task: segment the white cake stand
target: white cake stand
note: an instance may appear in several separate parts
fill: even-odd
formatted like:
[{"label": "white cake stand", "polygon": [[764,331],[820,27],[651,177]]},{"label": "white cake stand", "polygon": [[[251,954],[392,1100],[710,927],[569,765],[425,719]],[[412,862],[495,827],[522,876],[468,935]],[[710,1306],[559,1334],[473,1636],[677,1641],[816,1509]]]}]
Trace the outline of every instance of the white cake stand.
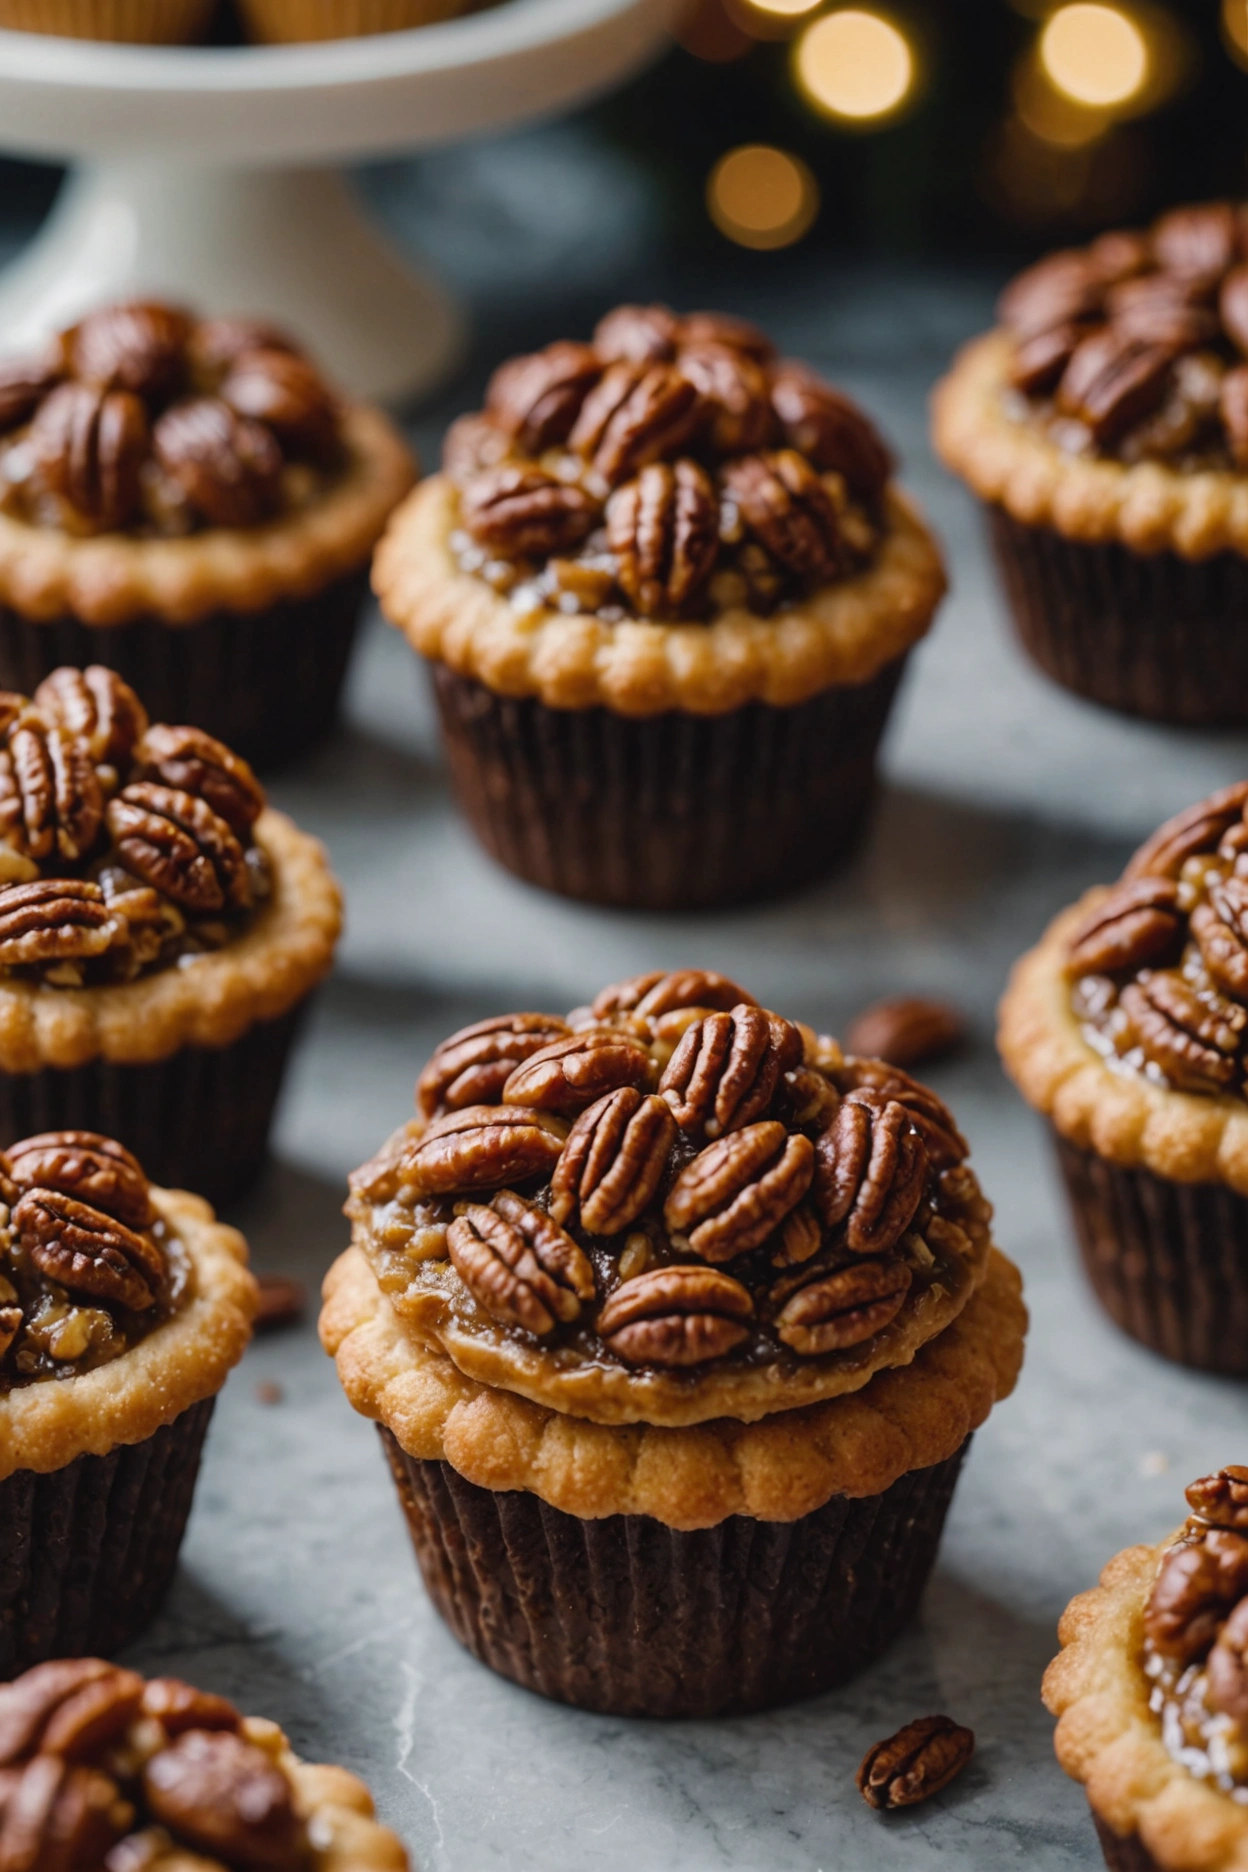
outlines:
[{"label": "white cake stand", "polygon": [[356,395],[395,401],[429,388],[453,361],[463,337],[459,316],[440,284],[411,270],[368,223],[332,162],[404,152],[510,126],[582,101],[638,70],[664,42],[677,0],[509,0],[492,9],[414,31],[319,44],[215,49],[118,46],[0,31],[0,147],[9,153],[78,161],[40,235],[0,277],[0,350],[27,345],[101,300],[138,290],[178,297],[208,311],[246,311],[270,316],[301,335],[335,378]]}]

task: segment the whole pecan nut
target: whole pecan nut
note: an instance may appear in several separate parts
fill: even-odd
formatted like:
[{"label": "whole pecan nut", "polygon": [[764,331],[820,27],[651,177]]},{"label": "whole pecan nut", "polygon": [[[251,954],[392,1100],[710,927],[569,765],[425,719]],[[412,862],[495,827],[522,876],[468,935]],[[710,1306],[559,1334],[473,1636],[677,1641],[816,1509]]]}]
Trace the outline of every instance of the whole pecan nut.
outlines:
[{"label": "whole pecan nut", "polygon": [[606,510],[608,543],[616,559],[618,582],[640,616],[677,618],[701,598],[718,555],[718,503],[709,477],[698,464],[684,457],[673,464],[655,462],[643,468],[639,476],[613,491]]},{"label": "whole pecan nut", "polygon": [[625,1086],[605,1096],[581,1114],[573,1125],[552,1176],[550,1212],[560,1223],[576,1219],[589,1234],[618,1235],[641,1214],[658,1190],[677,1131],[667,1103],[656,1095],[643,1095],[636,1087]]},{"label": "whole pecan nut", "polygon": [[104,792],[87,744],[61,727],[49,727],[32,711],[26,712],[10,727],[0,750],[0,837],[14,849],[39,862],[54,856],[72,863],[86,857],[97,838],[104,816]]},{"label": "whole pecan nut", "polygon": [[856,1783],[868,1805],[880,1811],[915,1805],[943,1790],[970,1763],[976,1742],[972,1731],[941,1714],[913,1721],[868,1751],[857,1772]]},{"label": "whole pecan nut", "polygon": [[701,1364],[725,1356],[748,1339],[754,1307],[748,1288],[716,1268],[671,1265],[646,1271],[617,1287],[600,1312],[597,1330],[610,1351],[627,1363],[679,1367]]},{"label": "whole pecan nut", "polygon": [[1135,852],[1123,873],[1124,881],[1143,876],[1161,876],[1177,878],[1189,857],[1215,850],[1230,828],[1243,818],[1248,799],[1248,782],[1241,782],[1219,791],[1170,818]]},{"label": "whole pecan nut", "polygon": [[1116,887],[1077,927],[1068,942],[1068,966],[1073,975],[1135,970],[1172,959],[1181,946],[1184,927],[1177,883],[1166,877],[1138,877]]},{"label": "whole pecan nut", "polygon": [[52,671],[35,689],[33,700],[36,711],[49,723],[86,745],[93,760],[121,769],[128,765],[136,745],[148,729],[147,713],[134,691],[115,671],[96,663],[82,668],[64,665]]},{"label": "whole pecan nut", "polygon": [[957,1007],[928,997],[900,996],[884,999],[868,1007],[851,1023],[844,1041],[850,1054],[880,1059],[905,1069],[950,1051],[965,1037],[965,1023]]},{"label": "whole pecan nut", "polygon": [[1242,1729],[1248,1722],[1248,1599],[1242,1599],[1221,1630],[1208,1658],[1207,1702],[1211,1708],[1227,1715]]},{"label": "whole pecan nut", "polygon": [[729,1011],[741,1004],[756,1005],[752,996],[729,978],[712,971],[690,970],[657,971],[613,984],[602,990],[594,1000],[591,1011],[595,1018],[604,1019],[616,1014],[631,1013],[642,1019],[652,1020],[672,1011],[689,1008]]},{"label": "whole pecan nut", "polygon": [[146,409],[138,397],[124,390],[105,390],[75,381],[61,384],[42,401],[31,424],[30,440],[40,483],[64,500],[86,524],[102,532],[122,528],[136,516],[140,487],[140,470],[150,443]]},{"label": "whole pecan nut", "polygon": [[23,1248],[43,1274],[75,1293],[83,1293],[139,1312],[156,1303],[164,1290],[166,1274],[163,1253],[154,1240],[84,1202],[51,1189],[26,1189],[11,1213]]},{"label": "whole pecan nut", "polygon": [[599,521],[599,505],[584,489],[560,480],[534,464],[504,464],[471,477],[461,492],[461,516],[465,529],[488,550],[513,558],[544,558],[577,547]]},{"label": "whole pecan nut", "polygon": [[1011,386],[1029,396],[1040,396],[1052,390],[1060,379],[1076,349],[1088,332],[1087,325],[1071,321],[1046,328],[1021,338],[1015,345],[1009,368]]},{"label": "whole pecan nut", "polygon": [[143,1714],[160,1722],[168,1735],[174,1737],[188,1730],[239,1730],[242,1719],[236,1707],[223,1697],[200,1689],[178,1678],[150,1678],[142,1688],[141,1709]]},{"label": "whole pecan nut", "polygon": [[514,1184],[553,1170],[564,1144],[565,1126],[549,1113],[523,1107],[479,1105],[458,1109],[437,1120],[404,1152],[400,1167],[401,1180],[419,1195],[492,1189]]},{"label": "whole pecan nut", "polygon": [[457,1031],[439,1045],[420,1075],[416,1093],[419,1110],[428,1118],[468,1106],[491,1104],[501,1099],[506,1082],[516,1067],[535,1053],[568,1034],[567,1024],[557,1016],[527,1012],[491,1018]]},{"label": "whole pecan nut", "polygon": [[1161,216],[1153,228],[1152,244],[1155,261],[1168,272],[1214,281],[1239,258],[1241,238],[1241,210],[1231,202],[1215,202],[1172,209]]},{"label": "whole pecan nut", "polygon": [[1176,347],[1133,336],[1115,325],[1093,332],[1077,346],[1057,388],[1058,409],[1084,423],[1099,444],[1111,443],[1161,404],[1168,388]]},{"label": "whole pecan nut", "polygon": [[743,456],[726,463],[720,472],[724,497],[737,511],[744,527],[788,574],[810,585],[828,582],[847,564],[847,551],[836,507],[814,467],[794,449],[784,449]]},{"label": "whole pecan nut", "polygon": [[[909,1266],[899,1259],[864,1260],[827,1271],[808,1265],[782,1283],[783,1301],[775,1315],[777,1337],[803,1357],[847,1349],[875,1336],[897,1316],[905,1302],[913,1279]],[[796,1292],[789,1289],[797,1281]]]},{"label": "whole pecan nut", "polygon": [[587,460],[596,474],[610,487],[635,475],[649,463],[678,456],[701,422],[702,404],[695,386],[670,365],[612,364],[585,400],[569,438],[569,446]]},{"label": "whole pecan nut", "polygon": [[1228,1090],[1236,1082],[1248,1011],[1223,997],[1194,990],[1178,970],[1147,972],[1124,988],[1119,1002],[1136,1043],[1177,1088],[1195,1092],[1215,1092]]},{"label": "whole pecan nut", "polygon": [[626,304],[615,308],[600,320],[593,334],[593,350],[604,364],[624,361],[638,364],[672,360],[681,337],[689,335],[689,322],[679,320],[669,307],[659,304],[645,306]]},{"label": "whole pecan nut", "polygon": [[711,311],[686,314],[679,322],[679,338],[682,346],[714,345],[731,349],[761,365],[768,365],[775,358],[775,347],[765,332],[751,321],[733,315]]},{"label": "whole pecan nut", "polygon": [[935,1170],[942,1171],[962,1163],[969,1154],[969,1146],[959,1130],[947,1106],[931,1089],[915,1079],[900,1067],[875,1060],[854,1058],[848,1061],[839,1078],[844,1090],[871,1093],[877,1103],[894,1099],[904,1107],[923,1140],[929,1158]]},{"label": "whole pecan nut", "polygon": [[1248,1466],[1228,1465],[1219,1471],[1196,1480],[1186,1489],[1186,1498],[1194,1514],[1211,1526],[1248,1531]]},{"label": "whole pecan nut", "polygon": [[1191,914],[1190,926],[1212,980],[1240,1000],[1248,999],[1248,879],[1232,876],[1211,884],[1206,903],[1198,904]]},{"label": "whole pecan nut", "polygon": [[75,328],[69,340],[69,361],[78,379],[100,388],[120,390],[162,400],[176,393],[183,383],[191,321],[184,312],[159,302],[133,302],[104,307],[87,315]]},{"label": "whole pecan nut", "polygon": [[687,1028],[665,1070],[658,1088],[683,1131],[701,1130],[711,1140],[741,1128],[767,1115],[782,1075],[802,1063],[802,1035],[793,1023],[749,1004],[740,1004],[729,1014],[711,1012]]},{"label": "whole pecan nut", "polygon": [[838,472],[858,499],[873,504],[878,501],[895,466],[892,454],[872,423],[855,404],[803,365],[785,362],[772,377],[770,397],[790,447],[802,453],[818,470]]},{"label": "whole pecan nut", "polygon": [[639,1041],[618,1030],[588,1028],[560,1038],[544,1046],[515,1068],[503,1086],[503,1103],[531,1106],[573,1117],[610,1092],[624,1086],[642,1087],[648,1082],[653,1067],[649,1053]]},{"label": "whole pecan nut", "polygon": [[496,468],[512,456],[512,439],[504,429],[487,415],[474,412],[463,415],[450,425],[443,440],[442,451],[442,467],[445,474],[461,488],[481,471]]},{"label": "whole pecan nut", "polygon": [[0,1160],[13,1182],[21,1188],[47,1188],[77,1199],[136,1230],[149,1228],[154,1219],[148,1180],[135,1157],[117,1141],[89,1131],[63,1130],[30,1136],[9,1147]]},{"label": "whole pecan nut", "polygon": [[139,1707],[144,1680],[136,1674],[96,1658],[54,1660],[34,1667],[0,1688],[0,1766],[11,1766],[42,1752],[83,1755],[98,1744],[109,1741],[126,1728]]},{"label": "whole pecan nut", "polygon": [[320,466],[333,464],[340,448],[338,407],[336,401],[318,372],[304,357],[283,349],[258,349],[246,351],[233,364],[219,387],[218,395],[238,416],[263,424],[275,434],[288,458],[304,457]]},{"label": "whole pecan nut", "polygon": [[664,1218],[674,1237],[708,1262],[728,1261],[758,1246],[775,1231],[808,1190],[814,1173],[814,1148],[802,1133],[788,1134],[780,1122],[771,1120],[752,1124],[709,1145],[680,1172],[664,1204]]},{"label": "whole pecan nut", "polygon": [[304,1863],[304,1839],[289,1780],[259,1747],[228,1731],[191,1730],[151,1757],[143,1772],[143,1791],[152,1817],[186,1843],[229,1865],[279,1872],[291,1872]]},{"label": "whole pecan nut", "polygon": [[38,1755],[19,1769],[0,1770],[0,1863],[29,1872],[70,1872],[73,1867],[100,1867],[133,1818],[133,1807],[121,1798],[117,1783],[96,1769],[71,1764],[55,1754]]},{"label": "whole pecan nut", "polygon": [[549,1214],[510,1191],[501,1191],[491,1206],[468,1205],[449,1227],[447,1243],[450,1260],[474,1299],[495,1318],[541,1337],[579,1317],[583,1303],[592,1300],[596,1292],[592,1266],[583,1251]]},{"label": "whole pecan nut", "polygon": [[282,351],[301,356],[300,348],[288,333],[269,321],[249,316],[228,315],[196,322],[187,345],[193,387],[208,393],[213,393],[233,365],[248,353],[256,351]]},{"label": "whole pecan nut", "polygon": [[240,840],[246,840],[265,805],[265,793],[248,763],[218,740],[197,727],[157,724],[148,730],[134,749],[134,780],[151,780],[203,799],[218,817],[223,819]]},{"label": "whole pecan nut", "polygon": [[171,405],[158,419],[152,432],[152,449],[158,464],[189,505],[210,525],[227,528],[253,526],[273,514],[278,504],[282,458],[278,443],[266,426],[239,415],[218,397],[196,397]]},{"label": "whole pecan nut", "polygon": [[0,435],[25,422],[35,411],[45,396],[55,387],[61,375],[61,366],[53,351],[29,357],[11,359],[0,362]]},{"label": "whole pecan nut", "polygon": [[878,1105],[870,1095],[850,1093],[815,1143],[814,1202],[824,1226],[843,1230],[844,1245],[855,1254],[874,1255],[890,1252],[908,1229],[922,1200],[929,1173],[929,1160],[923,1140],[904,1105],[893,1099]]},{"label": "whole pecan nut", "polygon": [[720,456],[765,448],[775,437],[777,422],[770,398],[766,375],[756,362],[738,348],[712,342],[684,344],[677,357],[677,370],[693,384],[702,402],[701,432],[707,446]]},{"label": "whole pecan nut", "polygon": [[99,885],[88,880],[52,878],[0,887],[0,965],[11,967],[85,959],[100,954],[125,937],[124,923],[112,912]]},{"label": "whole pecan nut", "polygon": [[1166,1552],[1145,1609],[1144,1626],[1146,1639],[1155,1651],[1183,1666],[1207,1654],[1227,1616],[1248,1592],[1248,1538],[1235,1531],[1213,1528],[1199,1541],[1175,1545]]},{"label": "whole pecan nut", "polygon": [[546,449],[567,439],[587,395],[602,376],[604,364],[591,346],[567,341],[558,341],[537,352],[508,360],[492,375],[486,391],[486,410],[494,425],[529,455],[539,455]]},{"label": "whole pecan nut", "polygon": [[208,913],[248,907],[251,897],[245,854],[229,824],[202,799],[176,788],[143,781],[129,785],[107,805],[107,821],[121,861],[132,874],[193,913]]}]

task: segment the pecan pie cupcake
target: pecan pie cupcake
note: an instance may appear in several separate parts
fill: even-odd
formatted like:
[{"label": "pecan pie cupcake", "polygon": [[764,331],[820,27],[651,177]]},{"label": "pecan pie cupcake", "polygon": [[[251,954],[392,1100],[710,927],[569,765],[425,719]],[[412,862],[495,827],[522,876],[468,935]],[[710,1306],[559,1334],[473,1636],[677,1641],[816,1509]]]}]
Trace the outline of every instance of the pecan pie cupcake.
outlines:
[{"label": "pecan pie cupcake", "polygon": [[428,1592],[455,1635],[486,1664],[527,1687],[585,1708],[631,1715],[702,1716],[760,1708],[824,1690],[868,1664],[916,1610],[970,1435],[1017,1378],[1025,1324],[1017,1270],[991,1245],[990,1216],[954,1121],[936,1095],[883,1062],[844,1057],[834,1042],[764,1009],[726,978],[693,969],[621,982],[566,1018],[528,1012],[482,1021],[445,1041],[419,1078],[418,1113],[352,1181],[353,1244],[328,1275],[320,1332],[352,1406],[378,1423]]},{"label": "pecan pie cupcake", "polygon": [[0,1689],[0,1864],[43,1872],[221,1872],[233,1867],[273,1872],[407,1872],[409,1860],[397,1836],[377,1823],[369,1791],[355,1776],[338,1766],[308,1764],[295,1755],[276,1722],[243,1716],[227,1699],[173,1678],[147,1678],[94,1657],[74,1657],[34,1668]]},{"label": "pecan pie cupcake", "polygon": [[1248,207],[1224,202],[1172,211],[1145,233],[1107,233],[1084,250],[1055,253],[1015,279],[1000,299],[1000,328],[966,348],[935,396],[934,436],[943,459],[981,498],[1016,627],[1028,652],[1047,673],[1082,696],[1129,713],[1182,724],[1248,721],[1248,647],[1242,628],[1248,590]]},{"label": "pecan pie cupcake", "polygon": [[340,924],[340,899],[320,845],[267,804],[248,764],[199,728],[149,723],[141,701],[113,671],[91,666],[53,670],[31,698],[0,692],[0,1146],[36,1128],[77,1125],[124,1135],[159,1182],[203,1190],[215,1201],[238,1192],[260,1169],[286,1059],[308,996],[330,967]]},{"label": "pecan pie cupcake", "polygon": [[375,557],[374,584],[386,614],[430,663],[456,794],[491,855],[524,878],[575,897],[624,906],[684,908],[751,899],[823,874],[859,834],[873,789],[876,749],[909,651],[928,628],[945,585],[940,553],[920,517],[892,480],[893,458],[866,415],[802,364],[779,361],[763,332],[724,316],[623,306],[600,322],[592,344],[562,342],[504,364],[491,381],[484,413],[463,418],[448,432],[443,467],[397,513]]},{"label": "pecan pie cupcake", "polygon": [[1238,1872],[1248,1861],[1248,1468],[1233,1465],[1193,1483],[1186,1493],[1192,1511],[1183,1527],[1166,1542],[1128,1548],[1107,1563],[1097,1588],[1072,1600],[1058,1630],[1064,1650],[1045,1673],[1044,1700],[1058,1721],[1055,1750],[1065,1771],[1084,1785],[1107,1865],[1115,1872]]},{"label": "pecan pie cupcake", "polygon": [[1095,889],[1054,921],[1038,946],[1018,962],[1002,1004],[999,1039],[1004,1062],[1023,1094],[1051,1123],[1088,1275],[1103,1305],[1125,1331],[1168,1357],[1209,1370],[1248,1376],[1248,787],[1248,781],[1223,790],[1170,820],[1137,851],[1116,886]]},{"label": "pecan pie cupcake", "polygon": [[[110,1653],[132,1641],[154,1616],[169,1585],[184,1531],[214,1399],[248,1344],[257,1297],[242,1236],[217,1222],[210,1207],[195,1194],[153,1187],[136,1158],[117,1141],[93,1132],[66,1130],[24,1138],[0,1154],[0,1679],[45,1659],[88,1649]],[[7,1793],[0,1768],[0,1810]]]},{"label": "pecan pie cupcake", "polygon": [[289,337],[258,320],[197,318],[159,302],[106,306],[63,332],[39,356],[0,361],[0,686],[29,692],[58,664],[106,663],[139,689],[155,717],[200,725],[261,765],[274,766],[305,751],[331,727],[366,588],[369,557],[387,516],[413,480],[412,459],[399,436],[378,409],[341,403]]}]

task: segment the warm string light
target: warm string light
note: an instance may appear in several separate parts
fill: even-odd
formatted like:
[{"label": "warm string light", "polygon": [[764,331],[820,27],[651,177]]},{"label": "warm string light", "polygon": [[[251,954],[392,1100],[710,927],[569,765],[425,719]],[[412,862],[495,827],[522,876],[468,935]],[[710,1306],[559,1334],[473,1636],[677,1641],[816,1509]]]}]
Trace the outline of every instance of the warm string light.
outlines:
[{"label": "warm string light", "polygon": [[1233,57],[1242,65],[1248,66],[1248,0],[1222,0],[1221,19],[1223,37]]},{"label": "warm string light", "polygon": [[772,250],[793,244],[808,230],[819,209],[819,189],[807,166],[791,154],[766,144],[744,145],[725,154],[714,166],[707,184],[707,206],[718,229],[737,244],[759,250]]},{"label": "warm string light", "polygon": [[1080,105],[1102,109],[1120,107],[1143,92],[1149,77],[1149,48],[1137,22],[1116,6],[1079,0],[1059,7],[1049,18],[1040,36],[1038,54],[1044,72],[1057,89]]},{"label": "warm string light", "polygon": [[807,27],[797,44],[794,60],[798,83],[810,102],[819,110],[843,121],[867,123],[893,115],[912,93],[915,77],[915,60],[909,43],[900,29],[880,14],[856,8],[843,8],[824,15]]}]

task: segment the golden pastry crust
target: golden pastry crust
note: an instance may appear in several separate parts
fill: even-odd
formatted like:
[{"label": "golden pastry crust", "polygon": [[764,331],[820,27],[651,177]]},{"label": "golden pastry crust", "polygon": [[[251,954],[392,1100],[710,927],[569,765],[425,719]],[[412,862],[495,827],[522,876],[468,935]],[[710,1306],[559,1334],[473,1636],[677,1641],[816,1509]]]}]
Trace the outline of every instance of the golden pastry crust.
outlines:
[{"label": "golden pastry crust", "polygon": [[0,600],[31,620],[51,620],[68,614],[88,626],[103,627],[152,618],[172,626],[192,625],[213,611],[256,612],[282,599],[306,596],[366,562],[390,512],[410,488],[417,469],[400,434],[379,410],[362,404],[346,409],[342,422],[348,464],[322,499],[266,524],[250,528],[215,528],[181,538],[153,539],[114,534],[80,538],[0,514]]},{"label": "golden pastry crust", "polygon": [[671,709],[714,716],[758,700],[774,706],[793,706],[832,686],[864,683],[925,635],[947,583],[936,543],[907,496],[891,486],[885,496],[886,527],[876,558],[868,570],[822,589],[800,604],[765,620],[743,609],[722,613],[708,623],[665,623],[638,619],[610,625],[591,615],[566,616],[543,607],[524,614],[482,580],[459,569],[450,547],[458,496],[445,475],[428,478],[395,513],[374,559],[373,585],[385,612],[419,653],[508,696],[535,696],[552,708],[576,709],[602,705],[624,716],[645,717]]},{"label": "golden pastry crust", "polygon": [[47,1066],[70,1070],[100,1056],[119,1064],[140,1064],[164,1058],[184,1046],[218,1047],[230,1044],[255,1023],[280,1018],[328,973],[341,924],[341,895],[320,843],[273,809],[266,809],[256,823],[254,838],[269,860],[273,893],[241,936],[186,965],[160,969],[128,983],[61,989],[14,976],[0,980],[0,1071],[28,1074]]},{"label": "golden pastry crust", "polygon": [[404,1331],[357,1247],[341,1255],[326,1279],[319,1333],[354,1409],[386,1425],[410,1456],[450,1462],[468,1481],[493,1490],[526,1489],[562,1511],[587,1519],[622,1513],[650,1515],[679,1530],[710,1527],[734,1513],[781,1521],[800,1519],[839,1493],[858,1498],[880,1493],[909,1470],[931,1466],[948,1458],[1013,1388],[1020,1368],[1027,1320],[1018,1270],[994,1248],[984,1281],[959,1318],[903,1368],[879,1373],[857,1393],[746,1424],[723,1418],[691,1427],[607,1426],[572,1417],[467,1378],[445,1355]]},{"label": "golden pastry crust", "polygon": [[933,398],[933,440],[942,460],[984,501],[1001,506],[1016,520],[1030,526],[1051,528],[1068,538],[1089,543],[1119,542],[1142,554],[1170,551],[1193,561],[1227,550],[1248,554],[1248,477],[1221,468],[1187,473],[1156,460],[1136,463],[1073,455],[1061,449],[1036,425],[1012,415],[1006,402],[1007,368],[1013,345],[1008,335],[999,329],[971,343],[960,353],[949,375],[938,385]]},{"label": "golden pastry crust", "polygon": [[1248,1196],[1248,1109],[1242,1097],[1187,1093],[1156,1084],[1133,1072],[1112,1070],[1084,1039],[1071,1005],[1066,959],[1069,935],[1108,891],[1099,886],[1055,919],[1038,945],[1016,962],[999,1010],[998,1047],[1008,1071],[1026,1100],[1049,1118],[1060,1136],[1125,1168],[1143,1167],[1157,1175],[1182,1183],[1222,1183]]},{"label": "golden pastry crust", "polygon": [[411,1861],[398,1835],[377,1821],[371,1793],[361,1780],[339,1765],[306,1763],[290,1749],[287,1739],[277,1726],[263,1719],[247,1718],[240,1731],[246,1739],[269,1748],[293,1787],[296,1807],[307,1824],[315,1872],[408,1872]]},{"label": "golden pastry crust", "polygon": [[194,1270],[190,1298],[174,1315],[112,1362],[76,1376],[41,1381],[0,1395],[0,1481],[21,1469],[50,1474],[83,1455],[103,1456],[119,1445],[139,1444],[197,1402],[216,1394],[248,1345],[258,1298],[256,1283],[247,1268],[247,1244],[238,1231],[216,1221],[210,1205],[191,1193],[151,1188],[151,1199],[159,1215],[186,1247]]},{"label": "golden pastry crust", "polygon": [[1121,1837],[1136,1834],[1164,1872],[1248,1872],[1248,1808],[1211,1784],[1197,1780],[1165,1749],[1158,1717],[1149,1709],[1149,1682],[1143,1670],[1144,1611],[1167,1540],[1155,1546],[1138,1545],[1120,1552],[1103,1569],[1098,1587],[1073,1599],[1063,1615],[1058,1633],[1063,1650],[1046,1671],[1042,1692],[1046,1706],[1059,1719],[1055,1740],[1056,1755],[1065,1772],[1083,1784],[1094,1812]]}]

